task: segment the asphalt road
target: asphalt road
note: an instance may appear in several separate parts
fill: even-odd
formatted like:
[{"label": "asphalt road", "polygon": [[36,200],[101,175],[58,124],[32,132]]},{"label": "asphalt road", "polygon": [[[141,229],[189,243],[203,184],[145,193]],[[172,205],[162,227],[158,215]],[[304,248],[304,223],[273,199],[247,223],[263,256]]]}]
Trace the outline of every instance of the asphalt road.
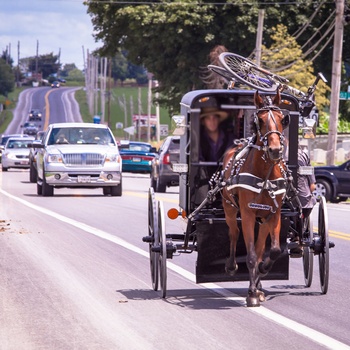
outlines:
[{"label": "asphalt road", "polygon": [[[29,171],[9,169],[6,173],[0,172],[0,349],[143,349],[284,349],[350,349],[349,314],[348,310],[350,282],[349,251],[350,243],[349,224],[350,204],[328,204],[330,237],[336,246],[330,252],[330,274],[329,289],[326,295],[321,295],[316,256],[312,286],[305,289],[301,259],[290,259],[289,276],[288,281],[264,281],[263,286],[268,299],[260,308],[247,308],[245,304],[248,282],[231,282],[212,284],[195,284],[196,253],[175,256],[167,265],[168,289],[167,298],[163,299],[151,287],[148,246],[141,240],[147,233],[148,213],[147,202],[149,175],[123,173],[123,197],[104,197],[101,189],[58,189],[53,197],[36,196],[36,184],[29,183]],[[67,119],[79,116],[68,89],[28,89],[10,127],[18,127],[21,118],[25,119],[29,108],[42,108],[45,113],[45,123],[57,121],[63,116]],[[165,210],[178,205],[178,187],[156,197],[164,203]],[[166,219],[166,232],[182,232],[186,225],[180,220],[172,221]],[[313,215],[316,227],[317,206]]]},{"label": "asphalt road", "polygon": [[[122,198],[102,196],[102,190],[64,189],[57,190],[52,198],[36,196],[35,184],[30,184],[28,171],[12,170],[1,174],[0,207],[0,270],[0,297],[2,308],[0,315],[0,349],[176,349],[188,347],[195,349],[251,349],[255,348],[278,349],[320,349],[324,348],[341,349],[350,348],[349,319],[349,271],[348,258],[350,234],[346,233],[350,209],[347,204],[328,205],[332,241],[337,245],[331,251],[330,284],[328,293],[321,296],[318,275],[318,264],[315,256],[314,282],[310,288],[304,287],[301,259],[291,259],[289,281],[265,281],[263,285],[268,299],[260,308],[246,308],[244,303],[248,282],[241,282],[198,285],[194,283],[196,253],[178,256],[168,263],[168,296],[164,301],[158,292],[152,291],[149,269],[148,248],[141,238],[147,234],[147,195],[149,180],[147,175],[124,174]],[[168,208],[177,202],[177,188],[171,188],[169,192],[156,197]],[[183,224],[166,220],[166,231],[183,230]]]}]

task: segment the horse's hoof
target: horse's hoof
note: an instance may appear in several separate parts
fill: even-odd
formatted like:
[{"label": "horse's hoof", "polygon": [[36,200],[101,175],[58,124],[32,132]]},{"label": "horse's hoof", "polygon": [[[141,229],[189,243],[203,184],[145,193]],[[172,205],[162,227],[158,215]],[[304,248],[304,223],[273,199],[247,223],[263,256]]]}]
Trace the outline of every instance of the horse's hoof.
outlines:
[{"label": "horse's hoof", "polygon": [[260,305],[259,298],[257,297],[251,297],[249,295],[246,299],[247,308],[248,307],[259,307]]},{"label": "horse's hoof", "polygon": [[260,278],[264,277],[269,273],[267,272],[270,272],[265,269],[264,268],[263,264],[261,261],[258,266],[259,276]]},{"label": "horse's hoof", "polygon": [[258,296],[260,302],[264,302],[266,300],[265,295],[263,291],[259,291],[257,292]]},{"label": "horse's hoof", "polygon": [[226,265],[225,268],[225,272],[231,276],[234,276],[236,273],[238,269],[238,264],[236,264],[233,266]]}]

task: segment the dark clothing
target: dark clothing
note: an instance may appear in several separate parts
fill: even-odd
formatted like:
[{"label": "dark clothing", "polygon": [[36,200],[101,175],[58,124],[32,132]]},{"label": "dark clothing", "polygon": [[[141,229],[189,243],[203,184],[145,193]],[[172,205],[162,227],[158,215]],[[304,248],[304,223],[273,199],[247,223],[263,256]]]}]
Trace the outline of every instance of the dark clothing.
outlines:
[{"label": "dark clothing", "polygon": [[224,154],[226,150],[234,146],[233,142],[234,140],[233,133],[225,133],[221,128],[220,131],[219,138],[217,143],[215,144],[213,140],[209,137],[203,126],[201,129],[200,151],[199,160],[209,162],[217,162],[221,161]]},{"label": "dark clothing", "polygon": [[[302,208],[312,208],[316,203],[316,198],[312,193],[310,189],[311,184],[316,182],[314,174],[310,175],[304,175],[298,174],[298,185],[297,183],[298,196],[302,206]],[[298,166],[310,166],[310,160],[307,154],[300,149],[298,151]]]}]

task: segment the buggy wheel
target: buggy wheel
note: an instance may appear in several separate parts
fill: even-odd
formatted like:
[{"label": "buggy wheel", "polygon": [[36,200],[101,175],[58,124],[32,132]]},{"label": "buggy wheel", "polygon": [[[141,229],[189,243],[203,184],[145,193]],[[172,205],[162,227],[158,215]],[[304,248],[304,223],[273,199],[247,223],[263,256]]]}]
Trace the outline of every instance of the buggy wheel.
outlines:
[{"label": "buggy wheel", "polygon": [[229,72],[233,75],[235,79],[254,89],[267,92],[276,92],[278,86],[270,77],[269,73],[244,57],[229,52],[223,52],[219,57],[220,61],[224,67]]},{"label": "buggy wheel", "polygon": [[313,252],[310,247],[310,245],[313,241],[313,225],[311,217],[311,213],[306,221],[304,221],[303,226],[303,238],[302,238],[304,242],[303,251],[303,266],[305,286],[310,287],[312,283],[313,275]]},{"label": "buggy wheel", "polygon": [[329,274],[329,248],[328,225],[328,216],[326,204],[326,200],[324,196],[321,196],[319,202],[318,225],[318,233],[319,235],[321,248],[319,254],[319,268],[321,289],[322,293],[326,294],[328,290]]},{"label": "buggy wheel", "polygon": [[163,203],[164,202],[160,201],[158,203],[158,229],[160,244],[159,264],[160,278],[161,294],[162,298],[166,298],[167,280],[167,247],[166,242],[165,223]]},{"label": "buggy wheel", "polygon": [[153,248],[155,246],[159,246],[158,221],[158,215],[155,197],[153,188],[149,188],[148,205],[148,233],[150,237],[149,247],[150,261],[150,267],[152,286],[153,290],[158,291],[159,269],[159,252],[154,251]]}]

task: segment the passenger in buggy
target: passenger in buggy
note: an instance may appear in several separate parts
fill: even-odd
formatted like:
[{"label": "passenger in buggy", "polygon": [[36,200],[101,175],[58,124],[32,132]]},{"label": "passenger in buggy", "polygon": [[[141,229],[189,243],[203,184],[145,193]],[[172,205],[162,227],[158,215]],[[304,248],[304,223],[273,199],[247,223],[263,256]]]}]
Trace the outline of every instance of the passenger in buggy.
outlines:
[{"label": "passenger in buggy", "polygon": [[[204,164],[198,168],[198,172],[196,181],[195,197],[196,197],[195,201],[198,205],[206,196],[209,189],[209,182],[215,172],[221,169],[221,162],[226,151],[234,146],[234,141],[235,139],[233,129],[232,120],[228,120],[229,113],[219,108],[216,100],[212,97],[202,98],[203,102],[203,106],[201,106],[200,119],[200,130],[199,134],[200,138],[199,146],[199,161],[211,163],[212,164]],[[221,202],[218,197],[219,206],[221,206]]]},{"label": "passenger in buggy", "polygon": [[200,138],[200,153],[199,160],[209,162],[218,162],[222,160],[223,155],[227,149],[233,147],[234,136],[232,130],[225,130],[221,127],[222,123],[228,116],[228,112],[220,110],[215,107],[209,107],[205,108],[202,108],[200,116],[201,123]]}]

